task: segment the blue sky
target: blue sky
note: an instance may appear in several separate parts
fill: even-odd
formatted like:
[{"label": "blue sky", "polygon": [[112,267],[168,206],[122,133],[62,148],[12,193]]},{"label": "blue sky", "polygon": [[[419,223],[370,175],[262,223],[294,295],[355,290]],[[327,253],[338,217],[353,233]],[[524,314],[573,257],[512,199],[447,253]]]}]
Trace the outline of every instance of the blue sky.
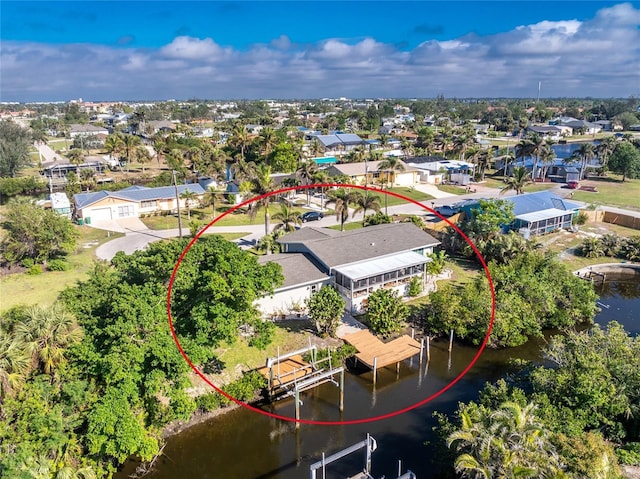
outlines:
[{"label": "blue sky", "polygon": [[640,4],[590,1],[382,1],[332,2],[328,1],[248,2],[101,2],[28,2],[3,0],[0,4],[0,101],[54,101],[81,97],[87,100],[134,100],[206,98],[431,97],[442,94],[448,97],[531,97],[537,94],[538,81],[542,81],[542,97],[572,96],[621,97],[640,94]]}]

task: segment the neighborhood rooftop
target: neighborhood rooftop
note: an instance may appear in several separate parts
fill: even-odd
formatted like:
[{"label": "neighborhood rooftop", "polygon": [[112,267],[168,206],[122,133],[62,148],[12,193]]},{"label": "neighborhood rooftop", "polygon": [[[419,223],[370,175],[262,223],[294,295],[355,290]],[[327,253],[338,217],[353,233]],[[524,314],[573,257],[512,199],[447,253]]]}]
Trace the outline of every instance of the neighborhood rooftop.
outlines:
[{"label": "neighborhood rooftop", "polygon": [[284,279],[284,283],[277,289],[281,289],[302,284],[321,281],[327,279],[327,274],[321,271],[311,259],[308,255],[301,253],[291,253],[289,254],[279,254],[262,256],[258,258],[258,263],[263,264],[270,262],[275,262],[281,266]]},{"label": "neighborhood rooftop", "polygon": [[550,209],[554,209],[566,211],[570,211],[580,209],[581,205],[564,199],[549,191],[542,191],[540,192],[530,193],[507,198],[514,206],[514,214],[518,216]]},{"label": "neighborhood rooftop", "polygon": [[[152,188],[140,186],[133,186],[125,189],[113,192],[109,191],[100,191],[93,193],[82,193],[74,195],[74,198],[77,208],[84,208],[100,200],[108,197],[139,202],[140,201],[148,201],[169,198],[175,198],[176,195],[174,186],[168,186]],[[183,193],[189,191],[197,195],[203,195],[205,192],[199,184],[195,183],[194,184],[178,185],[178,195]]]},{"label": "neighborhood rooftop", "polygon": [[329,268],[371,259],[425,247],[430,247],[440,244],[437,240],[411,223],[393,223],[373,226],[361,229],[343,232],[336,236],[330,234],[324,237],[309,239],[302,239],[290,238],[286,235],[277,241],[282,244],[302,243],[311,253]]}]

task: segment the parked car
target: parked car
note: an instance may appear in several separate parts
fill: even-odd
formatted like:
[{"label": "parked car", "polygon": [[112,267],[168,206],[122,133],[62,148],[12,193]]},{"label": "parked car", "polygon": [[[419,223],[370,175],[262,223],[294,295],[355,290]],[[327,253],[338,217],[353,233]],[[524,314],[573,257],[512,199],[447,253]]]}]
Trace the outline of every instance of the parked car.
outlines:
[{"label": "parked car", "polygon": [[302,214],[301,218],[302,222],[315,221],[319,220],[323,218],[323,213],[314,211],[310,211],[303,214]]},{"label": "parked car", "polygon": [[577,181],[568,181],[567,184],[567,188],[572,189],[577,189],[579,186],[579,182]]}]

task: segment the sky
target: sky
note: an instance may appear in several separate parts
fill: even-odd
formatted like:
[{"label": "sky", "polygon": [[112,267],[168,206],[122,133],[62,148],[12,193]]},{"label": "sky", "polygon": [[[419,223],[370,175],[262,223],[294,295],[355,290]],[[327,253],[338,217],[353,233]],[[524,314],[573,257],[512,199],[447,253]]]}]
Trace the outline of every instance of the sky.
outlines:
[{"label": "sky", "polygon": [[616,2],[557,0],[519,1],[282,1],[194,2],[146,1],[0,1],[0,101],[62,101],[81,98],[86,101],[200,99],[409,98],[537,97],[540,86],[540,97],[619,97],[640,96],[640,2]]}]

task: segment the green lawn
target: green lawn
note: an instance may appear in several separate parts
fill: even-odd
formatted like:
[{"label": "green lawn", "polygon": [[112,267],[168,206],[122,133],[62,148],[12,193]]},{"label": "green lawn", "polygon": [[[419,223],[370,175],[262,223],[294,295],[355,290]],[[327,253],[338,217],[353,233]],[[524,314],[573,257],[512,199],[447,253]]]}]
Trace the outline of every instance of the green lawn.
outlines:
[{"label": "green lawn", "polygon": [[[410,199],[421,202],[434,199],[434,197],[432,196],[414,189],[406,187],[395,187],[388,190],[394,193],[400,194]],[[398,205],[408,203],[404,200],[384,193],[371,191],[368,193],[378,197],[381,206],[384,207],[385,201],[385,195],[387,198],[387,205],[390,206]]]},{"label": "green lawn", "polygon": [[607,205],[636,210],[640,210],[640,179],[628,179],[623,183],[620,175],[609,174],[607,177],[598,178],[593,176],[580,184],[593,186],[597,187],[598,192],[592,192],[576,190],[573,193],[573,199],[596,205]]},{"label": "green lawn", "polygon": [[[262,208],[253,219],[247,214],[240,210],[235,211],[216,222],[214,226],[236,226],[259,225],[264,224],[264,210]],[[141,221],[149,228],[153,230],[172,229],[178,228],[178,221],[177,216],[173,215],[167,216],[157,216],[141,218]],[[213,219],[211,209],[207,208],[205,209],[192,209],[191,214],[193,219],[199,219],[202,223],[207,224]],[[189,229],[189,223],[186,212],[181,211],[183,229]],[[271,216],[280,211],[280,204],[270,204],[269,211]],[[309,210],[302,209],[294,206],[293,211],[301,214]],[[228,210],[228,207],[215,209],[218,215]],[[329,210],[325,215],[332,214]],[[270,222],[274,225],[274,220]]]},{"label": "green lawn", "polygon": [[458,195],[462,195],[467,193],[466,189],[464,188],[452,185],[446,185],[440,184],[438,185],[437,186],[438,190],[448,193]]},{"label": "green lawn", "polygon": [[[354,221],[356,222],[345,223],[344,228],[345,231],[348,231],[363,228],[362,221]],[[329,226],[330,229],[339,230],[340,230],[340,225]]]},{"label": "green lawn", "polygon": [[266,350],[260,350],[249,346],[247,340],[241,338],[235,343],[231,345],[224,343],[215,350],[216,356],[225,363],[225,371],[232,371],[239,365],[252,369],[260,367],[264,365],[267,357],[273,357],[277,355],[279,347],[280,354],[299,349],[308,346],[307,333],[289,330],[285,328],[277,327],[273,342],[267,346]]},{"label": "green lawn", "polygon": [[5,310],[20,304],[33,304],[48,305],[53,303],[57,298],[59,293],[65,288],[73,285],[78,281],[85,279],[88,271],[92,269],[95,259],[95,250],[97,246],[105,242],[124,235],[112,232],[108,237],[106,231],[83,226],[77,226],[80,235],[77,251],[68,257],[68,261],[72,266],[71,270],[58,272],[48,272],[38,275],[29,275],[23,273],[8,275],[0,279],[0,287],[1,293],[0,310]]}]

